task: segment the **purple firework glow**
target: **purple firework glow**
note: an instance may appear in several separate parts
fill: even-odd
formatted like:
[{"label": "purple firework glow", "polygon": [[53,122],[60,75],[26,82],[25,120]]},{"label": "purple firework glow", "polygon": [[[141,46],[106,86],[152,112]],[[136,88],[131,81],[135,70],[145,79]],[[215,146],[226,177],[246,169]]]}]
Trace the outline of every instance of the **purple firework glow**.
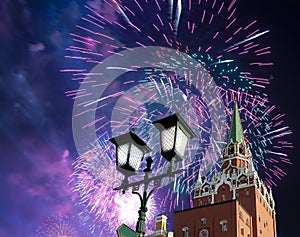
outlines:
[{"label": "purple firework glow", "polygon": [[[217,163],[224,140],[210,140],[211,125],[215,120],[207,109],[207,101],[203,100],[199,87],[191,82],[192,75],[177,77],[169,70],[156,73],[150,70],[140,74],[138,65],[134,65],[130,68],[117,68],[124,70],[124,76],[109,83],[95,79],[95,71],[89,72],[90,68],[113,55],[123,56],[122,50],[129,50],[136,47],[163,46],[184,52],[194,58],[206,69],[218,86],[217,101],[225,104],[226,109],[222,118],[218,118],[218,122],[228,123],[231,113],[229,107],[232,101],[234,90],[238,94],[245,132],[254,154],[254,158],[259,172],[264,174],[266,183],[271,186],[276,185],[276,178],[280,179],[287,174],[282,169],[280,163],[290,163],[286,154],[278,151],[282,148],[291,148],[292,144],[282,139],[291,132],[287,126],[282,126],[283,122],[280,114],[272,116],[270,112],[276,107],[268,105],[268,99],[263,90],[269,82],[268,70],[257,70],[264,67],[268,68],[274,64],[270,60],[271,49],[261,39],[269,31],[258,29],[256,20],[251,20],[245,25],[239,25],[236,16],[236,1],[227,3],[216,1],[183,2],[168,1],[151,3],[134,1],[125,3],[119,1],[107,2],[94,1],[87,5],[88,12],[81,25],[77,25],[78,33],[72,33],[74,44],[66,49],[73,53],[65,57],[80,61],[86,68],[80,67],[62,70],[73,74],[73,80],[78,81],[80,85],[90,84],[94,87],[108,87],[98,100],[90,99],[90,91],[82,89],[66,92],[75,99],[84,98],[79,106],[86,106],[97,102],[97,115],[94,120],[88,121],[82,129],[94,125],[98,135],[97,142],[102,146],[102,159],[98,159],[99,165],[84,166],[80,161],[75,166],[76,184],[74,190],[80,193],[81,201],[87,208],[86,217],[91,213],[99,224],[110,211],[102,208],[100,197],[109,208],[116,210],[114,200],[116,193],[111,191],[113,181],[105,182],[101,173],[104,159],[114,163],[113,148],[107,141],[113,134],[121,133],[131,128],[137,128],[139,134],[149,142],[149,128],[151,121],[178,110],[186,115],[189,121],[198,121],[199,125],[194,128],[202,142],[202,146],[189,147],[188,155],[195,155],[189,162],[189,169],[185,175],[176,179],[175,185],[170,185],[155,193],[155,198],[163,197],[157,210],[150,210],[157,213],[163,210],[170,214],[174,209],[189,207],[192,196],[191,189],[201,170],[201,175],[208,176],[218,167]],[[126,128],[122,120],[113,120],[113,113],[127,115],[131,122],[126,125],[132,126]],[[205,149],[212,142],[220,143],[214,150],[207,155]],[[207,76],[197,78],[195,83],[205,87]],[[138,96],[141,92],[147,94],[153,102],[144,101]],[[164,164],[158,157],[155,167],[159,170]],[[112,214],[116,227],[120,222],[117,214]],[[179,97],[183,97],[182,106],[175,108]],[[178,88],[178,96],[174,96],[174,88]],[[197,105],[201,105],[197,113],[193,113]],[[161,55],[162,61],[170,55]],[[95,171],[98,175],[90,175],[91,170]],[[140,107],[129,105],[136,102]],[[150,220],[156,215],[151,213]],[[89,110],[84,109],[82,115]],[[112,173],[114,166],[110,165]],[[156,99],[166,97],[162,100]]]},{"label": "purple firework glow", "polygon": [[[185,114],[188,121],[199,121],[194,128],[202,145],[192,143],[186,154],[193,155],[187,162],[189,169],[185,175],[177,178],[175,183],[156,192],[155,199],[160,199],[160,205],[153,205],[149,219],[150,224],[156,213],[164,212],[171,213],[174,209],[190,207],[192,195],[192,186],[199,174],[199,169],[202,176],[209,176],[217,169],[222,147],[225,141],[221,139],[224,131],[218,129],[219,139],[209,138],[215,121],[227,126],[231,113],[230,107],[234,92],[238,95],[245,134],[251,147],[256,166],[268,185],[273,186],[286,174],[281,164],[291,164],[285,153],[281,152],[281,148],[291,148],[292,144],[284,138],[292,133],[282,120],[284,115],[275,113],[275,106],[270,106],[264,88],[270,83],[268,69],[273,64],[270,60],[271,49],[263,39],[269,31],[265,29],[258,29],[256,20],[251,20],[246,24],[238,24],[236,1],[225,3],[221,1],[189,1],[184,3],[170,0],[161,2],[135,1],[126,2],[114,1],[110,3],[106,1],[92,1],[86,7],[88,14],[82,18],[82,24],[75,26],[79,29],[72,35],[74,43],[66,49],[70,54],[66,57],[80,62],[78,67],[62,70],[64,72],[72,73],[73,80],[78,81],[79,85],[90,84],[91,88],[100,87],[107,88],[97,100],[90,98],[93,90],[81,89],[69,91],[66,93],[74,99],[83,98],[78,106],[84,107],[81,113],[74,116],[81,116],[89,111],[88,106],[96,102],[97,116],[83,124],[82,129],[94,126],[98,136],[96,143],[100,143],[101,156],[96,158],[98,165],[89,163],[88,167],[79,157],[74,168],[75,186],[74,191],[78,192],[81,199],[80,203],[87,207],[87,211],[83,214],[90,221],[92,229],[112,212],[101,207],[105,205],[110,209],[117,210],[114,198],[117,194],[113,192],[111,183],[119,179],[115,179],[105,182],[106,176],[102,174],[103,166],[114,172],[114,161],[113,146],[106,141],[114,134],[123,133],[132,128],[136,128],[138,133],[149,143],[153,138],[152,146],[157,151],[158,141],[150,127],[150,122],[176,111]],[[154,68],[142,70],[134,63],[130,68],[112,67],[107,69],[123,70],[123,74],[113,81],[103,81],[99,79],[103,72],[89,70],[112,56],[123,57],[124,50],[130,51],[139,46],[146,49],[151,46],[162,46],[186,53],[206,69],[195,77],[187,72],[183,75],[177,76],[175,71],[164,69],[167,63],[170,69],[172,63],[165,61],[171,56],[167,53],[160,55],[161,61],[166,63],[158,70]],[[202,95],[211,77],[216,84],[216,105],[224,104],[226,109],[221,117],[213,118],[220,113],[218,106],[213,110],[208,110],[208,102]],[[156,170],[163,168],[165,163],[158,156],[155,166]],[[114,114],[128,116],[129,123],[119,119],[114,120]],[[115,225],[120,223],[118,212],[114,212],[111,216]],[[210,143],[219,143],[213,149],[207,152]],[[100,233],[109,232],[112,227],[108,227]],[[147,95],[148,99],[140,98],[141,93]]]},{"label": "purple firework glow", "polygon": [[88,234],[82,231],[82,224],[78,221],[76,217],[68,217],[70,216],[60,217],[56,216],[54,217],[48,217],[36,231],[36,236],[38,237],[42,236],[47,237],[79,237],[84,236],[82,237],[88,236]]},{"label": "purple firework glow", "polygon": [[[116,227],[124,223],[134,228],[138,217],[138,212],[140,203],[138,198],[133,196],[129,193],[123,194],[112,190],[122,181],[120,176],[116,171],[114,164],[98,151],[103,151],[98,147],[93,147],[95,148],[77,159],[74,165],[75,171],[73,175],[74,179],[74,190],[80,194],[80,200],[79,205],[84,207],[80,215],[86,222],[91,232],[103,235],[110,231],[115,233]],[[155,200],[151,197],[148,204],[149,211],[148,214],[149,221],[147,227],[151,229],[154,224],[155,215],[154,211],[156,208]]]},{"label": "purple firework glow", "polygon": [[[134,127],[153,150],[155,174],[163,171],[168,165],[157,154],[160,148],[157,131],[150,123],[176,111],[182,112],[198,136],[188,147],[185,166],[190,166],[184,175],[176,177],[174,183],[164,179],[163,186],[153,196],[153,203],[149,206],[147,231],[155,229],[148,219],[160,212],[169,215],[168,229],[172,229],[172,211],[190,206],[192,186],[200,170],[201,176],[209,176],[217,169],[231,114],[233,91],[238,92],[239,105],[246,138],[249,142],[260,175],[274,190],[273,194],[276,201],[278,236],[297,236],[297,216],[299,204],[294,200],[293,189],[298,186],[298,160],[290,157],[299,153],[297,147],[292,149],[291,139],[297,140],[298,118],[296,103],[298,99],[296,79],[298,74],[297,60],[299,40],[294,32],[297,27],[297,1],[288,0],[283,3],[276,1],[248,1],[194,0],[190,1],[152,0],[105,1],[101,0],[66,0],[62,1],[42,0],[27,0],[17,1],[1,0],[0,36],[0,93],[1,101],[0,125],[1,165],[0,180],[2,191],[0,197],[0,237],[48,236],[52,233],[65,235],[63,225],[81,236],[93,236],[114,235],[119,222],[129,223],[122,206],[130,198],[137,199],[128,192],[125,196],[111,189],[121,182],[122,177],[108,178],[102,167],[111,165],[106,171],[113,171],[115,160],[114,150],[107,140]],[[82,143],[82,147],[74,147],[71,118],[73,101],[78,102],[81,96],[83,104],[77,108],[82,112],[95,109],[95,116],[85,120],[79,130],[87,141]],[[145,68],[137,66],[143,62],[129,60],[126,69],[121,63],[130,52],[137,52],[137,46],[149,52],[151,47],[163,47],[155,56],[158,60]],[[102,71],[105,75],[119,71],[119,77],[109,82],[91,75],[94,67],[105,62],[113,56],[119,56],[119,63],[114,62]],[[187,70],[188,62],[197,65],[194,60],[200,64],[199,74]],[[87,163],[83,157],[90,152],[102,155]],[[207,93],[209,76],[217,89]],[[94,124],[97,136],[90,139],[89,133]],[[180,57],[175,57],[167,48],[183,53]],[[99,90],[87,90],[89,85],[93,88],[107,88],[96,95]],[[85,117],[90,111],[77,116],[77,121]],[[137,206],[126,209],[137,210],[139,202],[133,202]],[[114,208],[115,212],[106,211],[103,207]],[[286,208],[286,203],[293,203],[293,208]],[[107,180],[114,180],[116,184],[108,185]],[[112,216],[112,223],[107,223],[105,219]],[[116,201],[115,196],[125,199],[121,202]],[[89,106],[85,100],[90,97]],[[217,101],[211,104],[213,96]]]}]

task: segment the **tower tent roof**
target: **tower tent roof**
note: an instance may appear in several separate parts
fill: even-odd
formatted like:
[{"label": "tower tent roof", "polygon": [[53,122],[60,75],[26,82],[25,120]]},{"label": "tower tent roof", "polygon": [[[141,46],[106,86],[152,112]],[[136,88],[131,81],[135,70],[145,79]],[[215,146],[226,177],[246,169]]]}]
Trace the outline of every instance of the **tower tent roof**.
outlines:
[{"label": "tower tent roof", "polygon": [[237,100],[235,99],[234,103],[234,107],[232,117],[230,129],[228,138],[228,142],[233,141],[231,142],[237,143],[243,141],[244,141],[244,137],[243,130],[241,122],[239,113],[238,108]]}]

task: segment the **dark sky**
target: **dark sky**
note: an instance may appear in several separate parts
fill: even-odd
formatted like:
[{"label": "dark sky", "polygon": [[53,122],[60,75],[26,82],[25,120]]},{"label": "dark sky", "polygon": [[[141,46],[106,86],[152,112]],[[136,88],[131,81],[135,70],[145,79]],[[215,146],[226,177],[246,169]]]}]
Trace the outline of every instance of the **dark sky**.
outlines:
[{"label": "dark sky", "polygon": [[[274,79],[269,89],[270,96],[270,100],[279,107],[281,111],[287,115],[286,120],[293,131],[293,142],[295,147],[290,154],[293,165],[287,169],[288,173],[287,177],[283,179],[273,191],[275,197],[277,208],[277,224],[279,236],[297,237],[297,225],[296,221],[300,208],[300,204],[295,199],[295,188],[299,186],[299,167],[300,163],[298,158],[299,150],[298,139],[299,141],[299,112],[297,111],[299,80],[298,82],[299,75],[297,65],[299,62],[298,55],[300,51],[298,43],[300,39],[297,33],[299,27],[297,13],[300,4],[296,1],[290,1],[255,1],[259,7],[259,17],[265,24],[270,26],[272,36],[271,43],[274,52],[273,57],[275,65]],[[267,2],[264,4],[261,2]]]},{"label": "dark sky", "polygon": [[[75,30],[75,26],[86,13],[83,0],[1,0],[0,5],[0,147],[1,151],[0,180],[0,236],[6,237],[11,236],[33,236],[43,219],[54,214],[62,215],[74,212],[72,202],[77,195],[65,186],[72,172],[72,158],[76,158],[76,151],[72,138],[72,130],[71,126],[73,101],[65,96],[66,91],[77,88],[77,84],[71,81],[68,76],[58,71],[71,65],[64,57],[66,53],[64,49],[70,45],[72,40],[69,33]],[[298,225],[300,209],[300,204],[296,196],[299,185],[299,173],[300,163],[298,158],[299,148],[297,143],[299,136],[299,113],[298,109],[299,69],[299,3],[295,0],[276,1],[268,0],[258,0],[246,1],[240,0],[238,7],[240,11],[239,16],[241,20],[252,18],[256,19],[270,31],[269,43],[272,48],[272,60],[275,65],[271,71],[273,78],[267,90],[270,102],[276,105],[280,112],[286,114],[285,121],[294,133],[290,137],[295,147],[287,152],[293,165],[284,167],[287,174],[273,189],[273,193],[276,203],[278,237],[299,237]]]}]

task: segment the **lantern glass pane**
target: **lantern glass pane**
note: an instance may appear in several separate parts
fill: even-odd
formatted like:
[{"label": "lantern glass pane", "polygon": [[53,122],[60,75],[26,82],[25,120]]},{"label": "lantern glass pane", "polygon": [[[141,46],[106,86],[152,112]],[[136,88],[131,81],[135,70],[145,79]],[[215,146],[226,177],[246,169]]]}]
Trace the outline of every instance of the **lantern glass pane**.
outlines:
[{"label": "lantern glass pane", "polygon": [[176,141],[175,148],[179,155],[182,157],[184,156],[185,150],[188,142],[188,138],[181,128],[178,126],[177,130]]},{"label": "lantern glass pane", "polygon": [[118,161],[117,159],[118,166],[124,166],[127,162],[127,157],[129,150],[128,152],[129,147],[129,143],[124,144],[119,146],[117,146],[117,157]]},{"label": "lantern glass pane", "polygon": [[171,151],[174,147],[175,130],[176,128],[177,127],[173,126],[171,127],[170,127],[161,131],[161,141],[162,151],[164,152]]},{"label": "lantern glass pane", "polygon": [[133,144],[131,144],[130,155],[129,162],[129,166],[133,168],[134,168],[135,171],[139,171],[138,170],[141,164],[141,159],[142,161],[143,155],[144,155],[142,150],[141,150],[136,146]]}]

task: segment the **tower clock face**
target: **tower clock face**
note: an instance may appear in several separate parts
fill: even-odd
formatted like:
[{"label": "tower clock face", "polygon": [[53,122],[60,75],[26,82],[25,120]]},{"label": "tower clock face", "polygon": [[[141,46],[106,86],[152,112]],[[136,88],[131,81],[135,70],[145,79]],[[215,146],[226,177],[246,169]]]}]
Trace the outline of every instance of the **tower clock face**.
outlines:
[{"label": "tower clock face", "polygon": [[209,235],[209,233],[207,229],[204,229],[200,231],[199,237],[208,237]]}]

